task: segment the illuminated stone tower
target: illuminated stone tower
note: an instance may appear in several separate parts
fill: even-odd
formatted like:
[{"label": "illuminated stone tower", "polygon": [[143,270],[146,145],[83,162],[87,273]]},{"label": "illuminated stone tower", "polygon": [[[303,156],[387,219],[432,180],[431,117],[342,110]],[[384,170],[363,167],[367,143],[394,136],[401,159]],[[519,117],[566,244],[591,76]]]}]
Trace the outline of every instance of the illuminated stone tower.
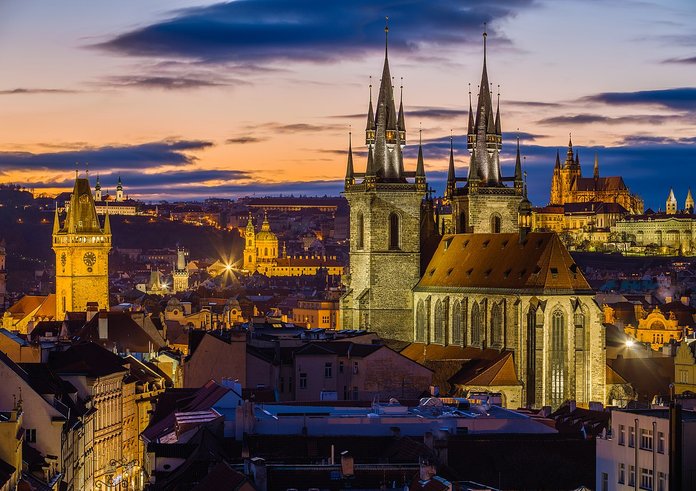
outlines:
[{"label": "illuminated stone tower", "polygon": [[264,219],[260,230],[255,239],[256,247],[256,270],[265,275],[269,275],[278,257],[278,239],[275,233],[271,232],[270,224],[266,213],[264,213]]},{"label": "illuminated stone tower", "polygon": [[[483,36],[483,66],[476,113],[473,112],[470,94],[469,99],[470,104],[468,124],[467,143],[470,154],[468,177],[460,178],[455,176],[453,155],[450,156],[450,166],[445,196],[452,203],[452,220],[456,233],[483,233],[518,232],[518,210],[523,197],[523,179],[521,165],[515,165],[514,177],[502,177],[500,162],[500,152],[502,148],[502,134],[500,112],[500,95],[494,114],[487,70],[486,49],[486,32]],[[457,182],[467,182],[463,187],[457,187]],[[507,186],[504,181],[512,181],[513,186]]]},{"label": "illuminated stone tower", "polygon": [[670,192],[668,197],[666,201],[666,214],[676,214],[678,210],[677,209],[677,201],[672,188],[671,190],[670,188]]},{"label": "illuminated stone tower", "polygon": [[109,215],[105,215],[103,228],[99,222],[88,179],[76,177],[65,220],[61,227],[57,209],[55,214],[53,230],[53,249],[56,255],[56,319],[63,320],[66,312],[77,312],[86,311],[87,302],[97,302],[100,309],[109,309],[108,256],[111,246],[111,233]]},{"label": "illuminated stone tower", "polygon": [[256,270],[256,234],[252,219],[251,213],[249,213],[248,221],[245,232],[245,246],[243,254],[243,268],[252,273]]},{"label": "illuminated stone tower", "polygon": [[412,288],[421,278],[421,257],[423,202],[427,189],[421,151],[416,172],[405,172],[401,148],[406,140],[403,104],[396,110],[387,52],[385,48],[385,58],[375,114],[370,97],[366,131],[366,144],[368,148],[366,172],[354,173],[352,145],[349,150],[344,192],[350,207],[350,275],[345,278],[347,289],[341,300],[342,325],[344,329],[370,329],[385,338],[411,341],[413,337]]},{"label": "illuminated stone tower", "polygon": [[186,268],[188,253],[185,249],[177,247],[177,261],[174,269],[172,273],[173,277],[173,292],[183,292],[188,290],[189,286],[189,270]]},{"label": "illuminated stone tower", "polygon": [[125,200],[124,196],[123,187],[120,175],[119,177],[116,189],[116,196],[115,201],[120,202]]}]

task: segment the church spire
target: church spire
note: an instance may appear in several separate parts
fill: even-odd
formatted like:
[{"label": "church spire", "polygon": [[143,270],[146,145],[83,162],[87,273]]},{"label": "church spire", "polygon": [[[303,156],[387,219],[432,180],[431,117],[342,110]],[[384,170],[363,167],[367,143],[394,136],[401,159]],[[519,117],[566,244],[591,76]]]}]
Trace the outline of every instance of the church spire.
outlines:
[{"label": "church spire", "polygon": [[522,189],[523,183],[522,167],[521,163],[520,142],[519,134],[517,137],[517,142],[516,157],[514,178],[515,188]]},{"label": "church spire", "polygon": [[403,79],[402,77],[400,88],[400,104],[398,114],[397,127],[398,127],[400,143],[403,147],[406,143],[406,133],[404,112],[403,105]]},{"label": "church spire", "polygon": [[56,202],[54,217],[54,221],[52,234],[55,235],[60,231],[60,223],[58,209],[57,203]]},{"label": "church spire", "polygon": [[566,168],[572,168],[574,165],[574,154],[572,140],[572,135],[569,135],[569,141],[566,159],[564,166]]},{"label": "church spire", "polygon": [[365,142],[367,146],[374,145],[375,139],[375,122],[373,106],[372,99],[372,85],[371,78],[370,76],[369,93],[369,103],[367,119],[366,130],[366,140]]},{"label": "church spire", "polygon": [[376,178],[384,182],[404,182],[403,159],[400,149],[394,148],[401,145],[391,77],[388,58],[388,38],[389,26],[385,25],[385,58],[377,103],[375,118],[375,136],[373,170]]},{"label": "church spire", "polygon": [[349,148],[348,153],[347,166],[345,180],[345,189],[349,189],[348,188],[355,183],[354,174],[353,157],[352,150],[352,132],[349,132]]},{"label": "church spire", "polygon": [[691,214],[694,212],[694,200],[690,189],[689,187],[685,203],[685,212]]},{"label": "church spire", "polygon": [[454,194],[455,190],[456,183],[454,162],[453,147],[453,137],[451,133],[450,140],[450,156],[449,161],[447,182],[446,186],[445,199],[451,199]]},{"label": "church spire", "polygon": [[418,189],[424,191],[426,186],[423,155],[422,144],[422,130],[423,129],[419,128],[419,148],[417,160],[416,174],[415,175],[416,185]]},{"label": "church spire", "polygon": [[500,86],[498,85],[497,103],[497,107],[495,119],[495,131],[496,135],[502,135],[501,127],[500,114]]},{"label": "church spire", "polygon": [[599,169],[598,156],[597,152],[595,152],[594,167],[594,179],[598,179],[599,177]]},{"label": "church spire", "polygon": [[111,235],[110,214],[109,216],[108,207],[108,201],[106,205],[104,224],[103,233],[106,235]]},{"label": "church spire", "polygon": [[470,151],[474,148],[475,138],[474,119],[472,106],[471,89],[471,85],[469,82],[469,89],[468,93],[469,99],[469,113],[468,118],[467,141],[467,147]]},{"label": "church spire", "polygon": [[557,153],[555,165],[555,170],[560,170],[561,168],[560,157],[560,153],[558,149],[557,152]]}]

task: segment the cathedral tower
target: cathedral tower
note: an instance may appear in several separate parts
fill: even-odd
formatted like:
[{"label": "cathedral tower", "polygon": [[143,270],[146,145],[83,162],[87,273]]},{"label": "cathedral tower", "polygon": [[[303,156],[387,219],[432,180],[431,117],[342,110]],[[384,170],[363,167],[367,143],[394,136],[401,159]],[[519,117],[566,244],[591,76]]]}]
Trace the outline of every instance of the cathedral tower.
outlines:
[{"label": "cathedral tower", "polygon": [[677,212],[677,201],[672,188],[671,190],[670,188],[670,192],[668,197],[666,201],[666,214],[676,214]]},{"label": "cathedral tower", "polygon": [[[518,228],[518,209],[523,196],[523,182],[521,165],[516,165],[513,178],[504,178],[501,173],[500,154],[502,147],[502,136],[499,93],[495,114],[487,71],[486,44],[487,33],[483,33],[483,67],[476,112],[472,111],[471,96],[467,136],[467,146],[470,152],[468,178],[459,178],[455,175],[452,154],[450,158],[450,169],[448,173],[447,193],[452,205],[452,220],[456,233],[516,232]],[[514,181],[513,187],[506,186],[503,181]],[[463,188],[457,188],[457,182],[467,182]]]},{"label": "cathedral tower", "polygon": [[[385,57],[375,113],[370,96],[366,127],[367,163],[365,173],[354,173],[352,147],[349,148],[344,194],[350,206],[350,274],[346,277],[347,289],[341,300],[342,325],[344,329],[370,329],[385,338],[411,340],[413,336],[412,287],[419,281],[421,273],[421,244],[424,239],[421,224],[424,214],[422,204],[427,189],[421,148],[416,171],[407,173],[404,168],[402,150],[406,136],[403,106],[402,100],[397,113],[388,58],[388,44],[385,44]],[[384,30],[388,37],[388,26]]]},{"label": "cathedral tower", "polygon": [[57,209],[55,214],[53,230],[53,249],[56,255],[56,319],[63,320],[67,311],[85,312],[88,302],[97,302],[100,309],[109,309],[108,254],[111,248],[111,233],[109,217],[107,212],[103,228],[99,222],[88,179],[77,177],[65,219],[61,227]]}]

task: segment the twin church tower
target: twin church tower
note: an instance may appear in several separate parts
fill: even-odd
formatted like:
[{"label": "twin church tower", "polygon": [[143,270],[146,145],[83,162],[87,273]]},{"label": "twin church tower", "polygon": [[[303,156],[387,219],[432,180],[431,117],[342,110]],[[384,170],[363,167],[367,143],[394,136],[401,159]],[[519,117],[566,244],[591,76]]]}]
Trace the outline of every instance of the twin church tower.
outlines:
[{"label": "twin church tower", "polygon": [[[420,142],[415,172],[405,170],[402,151],[406,143],[406,126],[402,99],[397,112],[388,57],[388,27],[386,27],[385,56],[376,107],[370,94],[365,139],[368,151],[365,172],[354,172],[352,144],[349,148],[344,193],[350,205],[350,274],[347,278],[347,290],[342,299],[342,320],[344,329],[373,329],[385,338],[408,339],[412,337],[414,322],[412,289],[419,281],[440,239],[433,203],[429,198],[424,166],[422,143]],[[526,202],[518,144],[515,169],[513,178],[503,178],[500,165],[502,137],[499,103],[494,113],[486,63],[486,33],[484,33],[484,61],[476,114],[472,109],[470,93],[467,141],[470,157],[468,177],[457,177],[454,165],[454,152],[451,146],[445,199],[451,206],[452,233],[476,232],[517,232],[520,203]]]}]

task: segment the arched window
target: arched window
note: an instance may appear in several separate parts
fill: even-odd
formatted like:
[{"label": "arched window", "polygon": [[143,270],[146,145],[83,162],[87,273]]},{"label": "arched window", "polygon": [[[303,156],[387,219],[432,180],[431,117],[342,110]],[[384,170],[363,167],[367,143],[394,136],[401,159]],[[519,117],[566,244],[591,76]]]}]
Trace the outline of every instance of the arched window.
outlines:
[{"label": "arched window", "polygon": [[465,233],[467,232],[466,227],[467,223],[466,214],[465,212],[461,212],[459,216],[459,228],[458,232],[461,233]]},{"label": "arched window", "polygon": [[436,303],[435,309],[434,326],[434,337],[433,342],[437,344],[444,344],[444,331],[445,323],[444,316],[445,318],[444,306],[442,301],[438,299]]},{"label": "arched window", "polygon": [[417,305],[416,316],[416,341],[423,342],[427,342],[426,333],[427,329],[427,320],[426,316],[425,307],[423,300],[419,300]]},{"label": "arched window", "polygon": [[500,304],[497,303],[492,306],[491,313],[491,346],[497,347],[501,347],[503,343],[503,317],[502,308]]},{"label": "arched window", "polygon": [[249,255],[248,262],[251,263],[252,261],[252,257],[253,256]]},{"label": "arched window", "polygon": [[565,361],[566,357],[565,317],[562,311],[558,310],[552,314],[551,347],[550,351],[551,373],[551,403],[554,408],[559,406],[565,399],[566,365]]},{"label": "arched window", "polygon": [[268,254],[268,248],[266,248],[268,247],[264,248],[264,256],[266,256],[267,258]]},{"label": "arched window", "polygon": [[530,306],[527,316],[526,337],[526,351],[525,355],[526,361],[526,376],[525,380],[526,396],[526,403],[527,407],[534,407],[536,404],[536,309]]},{"label": "arched window", "polygon": [[400,229],[399,216],[395,213],[391,213],[389,216],[389,249],[400,249]]},{"label": "arched window", "polygon": [[494,233],[500,233],[501,231],[501,219],[500,215],[496,214],[493,214],[491,218],[491,232]]},{"label": "arched window", "polygon": [[483,340],[483,316],[480,308],[478,303],[474,301],[471,311],[472,337],[472,345],[480,346]]},{"label": "arched window", "polygon": [[358,212],[356,219],[356,227],[357,231],[356,240],[356,249],[363,249],[364,245],[364,220],[362,212]]},{"label": "arched window", "polygon": [[451,340],[453,344],[458,345],[462,345],[462,323],[461,308],[461,304],[458,300],[454,302],[452,309],[452,333]]}]

